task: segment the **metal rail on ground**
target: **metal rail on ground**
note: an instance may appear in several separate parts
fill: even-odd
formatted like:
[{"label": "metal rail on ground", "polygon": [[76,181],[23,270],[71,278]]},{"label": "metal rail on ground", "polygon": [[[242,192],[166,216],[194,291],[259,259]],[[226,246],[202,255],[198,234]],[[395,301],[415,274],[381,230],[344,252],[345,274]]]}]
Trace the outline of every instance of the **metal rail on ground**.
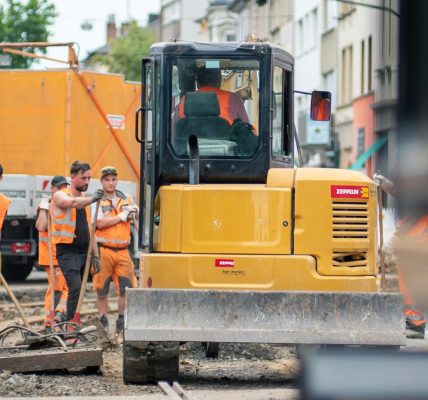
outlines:
[{"label": "metal rail on ground", "polygon": [[191,396],[188,392],[186,392],[178,382],[173,382],[173,383],[172,387],[168,382],[164,381],[160,381],[159,380],[158,385],[164,394],[168,396],[168,398],[176,400],[196,400],[195,398]]}]

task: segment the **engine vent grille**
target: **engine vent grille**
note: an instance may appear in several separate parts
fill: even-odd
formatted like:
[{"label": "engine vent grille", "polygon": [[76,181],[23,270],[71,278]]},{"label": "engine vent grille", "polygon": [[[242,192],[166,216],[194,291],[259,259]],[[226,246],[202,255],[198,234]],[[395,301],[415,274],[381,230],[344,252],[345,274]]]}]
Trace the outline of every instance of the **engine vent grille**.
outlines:
[{"label": "engine vent grille", "polygon": [[332,259],[334,267],[349,267],[353,268],[358,267],[367,267],[368,265],[367,256],[367,252],[333,252],[333,257]]},{"label": "engine vent grille", "polygon": [[355,240],[368,239],[369,235],[369,221],[368,204],[365,202],[344,202],[336,201],[332,203],[332,233],[333,239],[353,239]]}]

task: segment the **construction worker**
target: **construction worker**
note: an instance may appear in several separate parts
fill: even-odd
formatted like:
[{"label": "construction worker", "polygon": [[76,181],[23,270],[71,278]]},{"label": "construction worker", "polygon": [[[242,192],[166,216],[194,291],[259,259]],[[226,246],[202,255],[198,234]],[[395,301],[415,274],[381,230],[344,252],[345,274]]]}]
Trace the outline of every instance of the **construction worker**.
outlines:
[{"label": "construction worker", "polygon": [[[39,233],[38,262],[40,266],[45,268],[48,278],[48,284],[45,296],[45,319],[44,324],[46,329],[51,327],[50,313],[51,305],[51,296],[54,296],[54,305],[55,309],[54,320],[57,324],[66,320],[65,314],[68,295],[68,288],[64,277],[59,267],[56,257],[55,245],[49,243],[48,232],[48,213],[50,213],[51,232],[52,230],[52,205],[50,201],[54,193],[60,190],[67,188],[68,183],[65,177],[61,176],[54,176],[51,182],[50,193],[51,191],[51,198],[42,197],[38,210],[38,214],[35,226]],[[51,283],[49,251],[49,246],[51,246],[52,256],[52,263],[54,270],[54,294],[51,293]]]},{"label": "construction worker", "polygon": [[[426,322],[423,313],[416,308],[414,301],[409,291],[404,276],[399,266],[398,269],[398,275],[399,291],[404,294],[406,325],[406,336],[409,338],[424,338]],[[423,218],[410,225],[411,229],[407,229],[407,236],[417,239],[428,233],[428,218]],[[393,182],[382,175],[376,173],[373,178],[379,185],[381,189],[395,197],[396,193],[396,188]],[[392,252],[395,253],[396,244],[394,243],[399,239],[396,234],[393,239],[392,248]],[[403,221],[400,221],[398,230],[400,231],[400,226],[403,225]],[[406,221],[406,226],[409,226],[409,221]]]},{"label": "construction worker", "polygon": [[[222,78],[220,68],[208,68],[202,67],[197,69],[196,78],[198,91],[205,92],[212,92],[216,93],[219,102],[220,112],[219,117],[226,119],[231,126],[236,119],[243,121],[241,122],[249,123],[248,116],[243,103],[242,99],[238,94],[220,89]],[[181,100],[178,106],[178,109],[174,117],[175,121],[185,116],[184,111],[185,95]]]},{"label": "construction worker", "polygon": [[[6,216],[9,205],[11,202],[9,198],[0,193],[0,240],[1,238],[1,231],[5,217]],[[0,182],[2,181],[3,177],[3,167],[0,163]]]},{"label": "construction worker", "polygon": [[69,188],[63,189],[54,193],[52,210],[53,218],[53,241],[56,246],[56,255],[59,266],[65,278],[68,287],[67,312],[66,318],[69,321],[73,319],[76,310],[81,287],[83,274],[90,240],[90,209],[89,205],[101,199],[104,193],[101,189],[97,190],[92,196],[87,197],[83,194],[87,191],[91,175],[91,169],[89,164],[85,162],[74,161],[70,169],[71,183]]},{"label": "construction worker", "polygon": [[326,121],[330,120],[331,112],[330,101],[329,99],[324,97],[319,92],[315,92],[312,94],[313,98],[311,104],[311,106],[315,108],[310,113],[315,115],[315,120],[318,121]]},{"label": "construction worker", "polygon": [[138,213],[138,207],[134,205],[131,197],[116,189],[118,181],[116,167],[106,166],[101,171],[100,181],[105,194],[101,200],[99,213],[97,217],[96,228],[96,241],[99,247],[100,261],[100,271],[93,276],[93,287],[96,294],[96,302],[101,322],[107,332],[109,324],[107,316],[108,298],[110,284],[113,280],[118,296],[118,316],[116,322],[116,333],[120,333],[124,327],[125,291],[126,287],[136,287],[137,281],[134,271],[134,265],[131,259],[128,249],[130,243],[131,221]]}]

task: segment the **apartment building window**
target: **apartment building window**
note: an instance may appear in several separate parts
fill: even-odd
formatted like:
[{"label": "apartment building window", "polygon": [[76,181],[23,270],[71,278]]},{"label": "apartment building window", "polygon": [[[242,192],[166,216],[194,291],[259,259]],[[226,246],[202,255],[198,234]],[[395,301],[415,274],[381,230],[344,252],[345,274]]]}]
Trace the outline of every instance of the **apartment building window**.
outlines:
[{"label": "apartment building window", "polygon": [[365,84],[365,43],[364,38],[361,42],[361,90],[361,94],[364,94]]},{"label": "apartment building window", "polygon": [[352,89],[353,71],[352,66],[353,68],[353,50],[351,45],[342,49],[341,64],[341,103],[346,104],[350,103],[352,99]]},{"label": "apartment building window", "polygon": [[298,22],[297,37],[297,52],[300,53],[304,51],[304,40],[303,23],[303,19],[300,19]]},{"label": "apartment building window", "polygon": [[323,5],[323,31],[327,31],[335,27],[337,23],[337,3],[333,1],[329,0],[324,0]]},{"label": "apartment building window", "polygon": [[334,110],[336,106],[336,75],[335,70],[332,69],[323,75],[323,90],[331,92],[332,110]]},{"label": "apartment building window", "polygon": [[174,21],[176,21],[180,19],[180,3],[176,1],[174,1],[167,5],[162,9],[162,25],[166,25]]},{"label": "apartment building window", "polygon": [[307,49],[311,49],[312,48],[316,45],[317,33],[317,27],[318,23],[317,18],[317,8],[316,8],[310,12],[307,17],[308,23],[307,29],[308,35],[308,44]]},{"label": "apartment building window", "polygon": [[358,139],[357,148],[357,157],[358,157],[364,153],[365,149],[365,129],[363,128],[359,128],[358,130],[358,134],[357,141]]},{"label": "apartment building window", "polygon": [[367,70],[368,90],[369,91],[373,90],[372,89],[372,38],[373,37],[369,36],[368,41],[368,55]]},{"label": "apartment building window", "polygon": [[317,38],[318,22],[318,14],[317,7],[310,12],[304,15],[297,23],[297,52],[301,53],[311,49],[316,45]]},{"label": "apartment building window", "polygon": [[225,32],[225,41],[236,41],[236,34],[233,32]]}]

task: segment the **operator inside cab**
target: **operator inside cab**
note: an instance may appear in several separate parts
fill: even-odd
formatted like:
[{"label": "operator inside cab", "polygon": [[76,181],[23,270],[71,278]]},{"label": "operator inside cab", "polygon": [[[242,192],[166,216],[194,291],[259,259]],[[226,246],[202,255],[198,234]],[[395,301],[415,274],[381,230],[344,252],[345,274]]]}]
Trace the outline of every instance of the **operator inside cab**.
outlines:
[{"label": "operator inside cab", "polygon": [[[182,80],[175,83],[173,74],[173,92],[178,85],[180,95],[178,105],[174,108],[171,129],[171,140],[175,151],[178,155],[183,156],[188,154],[188,139],[190,135],[195,135],[198,139],[199,149],[201,156],[250,156],[258,146],[258,137],[252,121],[258,122],[258,107],[252,107],[254,111],[249,118],[243,99],[254,100],[247,94],[252,92],[251,85],[253,85],[258,97],[257,79],[253,82],[251,70],[244,71],[243,66],[236,65],[239,69],[233,69],[231,65],[225,65],[225,68],[220,68],[220,63],[225,64],[228,60],[196,60],[192,82]],[[174,97],[172,104],[177,104]]]},{"label": "operator inside cab", "polygon": [[[243,101],[237,93],[234,93],[220,89],[222,80],[221,70],[218,68],[213,68],[199,67],[196,74],[197,90],[200,92],[211,92],[216,93],[220,109],[219,117],[226,119],[231,126],[236,119],[239,119],[244,122],[249,123],[248,115],[245,109]],[[178,118],[182,118],[185,117],[184,108],[184,104],[186,99],[185,95],[181,100],[178,107]]]}]

